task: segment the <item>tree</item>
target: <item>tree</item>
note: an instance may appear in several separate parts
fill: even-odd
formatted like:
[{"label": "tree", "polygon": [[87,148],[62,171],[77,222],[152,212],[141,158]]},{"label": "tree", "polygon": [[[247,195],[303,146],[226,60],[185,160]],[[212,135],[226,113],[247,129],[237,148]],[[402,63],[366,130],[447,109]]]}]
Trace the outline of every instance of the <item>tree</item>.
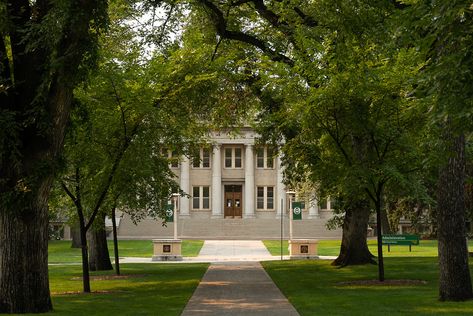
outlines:
[{"label": "tree", "polygon": [[94,64],[96,38],[106,24],[106,1],[86,0],[74,4],[68,1],[46,1],[9,0],[0,2],[0,121],[3,126],[0,139],[0,311],[5,313],[46,312],[52,309],[48,281],[47,252],[48,222],[47,201],[57,165],[57,159],[61,152],[65,128],[71,107],[73,88]]},{"label": "tree", "polygon": [[436,199],[439,247],[439,265],[440,271],[439,294],[440,300],[464,300],[473,298],[470,272],[469,272],[465,224],[465,199],[464,195],[465,181],[465,139],[471,135],[472,127],[471,123],[473,90],[471,87],[473,59],[471,54],[472,22],[471,1],[451,1],[447,3],[424,1],[414,2],[404,15],[407,26],[416,30],[408,43],[415,44],[423,55],[425,62],[419,77],[416,96],[425,102],[437,146],[437,151],[441,155],[434,158],[439,171]]},{"label": "tree", "polygon": [[[398,51],[390,44],[385,44],[386,37],[393,37],[384,29],[397,3],[329,2],[281,4],[276,2],[246,1],[224,4],[206,0],[200,0],[201,4],[206,8],[220,38],[245,43],[259,50],[264,54],[251,70],[255,77],[246,81],[257,88],[256,95],[260,96],[263,106],[260,122],[263,127],[259,129],[264,134],[269,131],[267,138],[284,143],[283,148],[289,155],[285,155],[286,175],[291,171],[290,163],[297,165],[295,175],[316,173],[307,179],[320,188],[331,188],[331,194],[340,196],[346,201],[344,233],[347,237],[341,249],[339,264],[362,263],[373,262],[366,243],[366,231],[371,203],[380,214],[384,209],[381,203],[387,182],[404,180],[410,170],[401,155],[408,153],[408,136],[402,130],[410,125],[408,112],[399,111],[405,104],[405,94],[410,85],[400,82],[413,71],[407,67],[402,68],[401,61],[408,61],[412,65],[412,51]],[[320,155],[330,153],[329,159],[323,160]],[[295,153],[302,158],[291,161]],[[335,178],[331,186],[325,179]],[[300,165],[305,165],[309,170],[299,170]],[[320,168],[324,162],[331,168]],[[353,187],[347,187],[341,183],[351,183]],[[340,172],[340,176],[333,177],[334,172]],[[256,54],[254,50],[247,50],[249,54]],[[382,73],[388,71],[391,78]]]}]

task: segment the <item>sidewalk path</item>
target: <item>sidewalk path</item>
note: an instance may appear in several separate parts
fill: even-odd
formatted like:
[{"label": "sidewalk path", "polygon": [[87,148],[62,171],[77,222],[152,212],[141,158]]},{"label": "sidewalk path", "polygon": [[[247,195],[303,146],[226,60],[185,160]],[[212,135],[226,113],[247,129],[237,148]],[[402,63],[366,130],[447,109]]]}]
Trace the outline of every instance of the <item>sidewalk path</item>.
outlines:
[{"label": "sidewalk path", "polygon": [[273,260],[275,259],[269,252],[262,242],[258,240],[206,240],[196,260],[209,262],[228,261],[254,261]]},{"label": "sidewalk path", "polygon": [[239,315],[244,316],[261,316],[265,315],[272,316],[299,316],[297,312],[280,291],[262,267],[259,262],[228,262],[226,263],[214,263],[210,266],[196,290],[184,310],[181,316],[215,315],[224,316],[228,315],[235,316]]}]

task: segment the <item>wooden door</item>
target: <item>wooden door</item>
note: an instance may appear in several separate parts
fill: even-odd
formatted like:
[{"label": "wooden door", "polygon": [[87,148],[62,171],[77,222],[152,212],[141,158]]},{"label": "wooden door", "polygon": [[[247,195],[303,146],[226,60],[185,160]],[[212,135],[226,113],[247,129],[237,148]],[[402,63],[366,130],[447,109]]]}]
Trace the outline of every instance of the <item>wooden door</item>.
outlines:
[{"label": "wooden door", "polygon": [[242,185],[226,185],[225,188],[224,200],[225,204],[224,211],[224,218],[235,218],[242,217]]}]

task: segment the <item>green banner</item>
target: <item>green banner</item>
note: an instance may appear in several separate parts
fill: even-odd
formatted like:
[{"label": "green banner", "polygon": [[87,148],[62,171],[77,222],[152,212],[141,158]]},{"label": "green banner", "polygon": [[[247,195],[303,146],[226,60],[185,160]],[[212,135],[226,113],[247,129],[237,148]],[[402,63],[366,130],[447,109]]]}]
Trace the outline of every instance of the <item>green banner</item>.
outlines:
[{"label": "green banner", "polygon": [[302,220],[302,216],[303,202],[292,202],[292,212],[293,220]]},{"label": "green banner", "polygon": [[165,216],[166,222],[173,222],[174,220],[174,205],[172,204],[167,204],[165,212]]}]

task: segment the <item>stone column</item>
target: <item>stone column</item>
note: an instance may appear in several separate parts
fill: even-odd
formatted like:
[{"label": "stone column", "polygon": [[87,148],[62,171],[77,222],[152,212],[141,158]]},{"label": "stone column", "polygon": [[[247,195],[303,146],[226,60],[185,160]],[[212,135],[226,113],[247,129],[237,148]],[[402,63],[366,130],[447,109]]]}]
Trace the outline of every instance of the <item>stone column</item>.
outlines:
[{"label": "stone column", "polygon": [[244,218],[255,218],[255,182],[254,163],[254,159],[253,144],[247,144],[245,150],[245,180],[244,213]]},{"label": "stone column", "polygon": [[[191,194],[189,185],[190,185],[189,177],[190,167],[190,162],[188,157],[184,156],[183,157],[181,161],[180,182],[180,187],[185,193],[190,194]],[[180,216],[182,217],[186,217],[190,215],[190,202],[189,197],[180,197]]]},{"label": "stone column", "polygon": [[308,218],[311,219],[316,219],[320,218],[318,205],[318,201],[315,196],[315,194],[314,194],[310,197],[309,206],[309,211]]},{"label": "stone column", "polygon": [[221,145],[219,144],[213,146],[212,167],[212,206],[211,204],[212,212],[212,217],[217,217],[218,218],[222,217],[222,192],[221,188],[222,184],[221,179],[221,153],[220,149]]},{"label": "stone column", "polygon": [[[276,201],[275,205],[277,206],[277,212],[276,210],[277,218],[279,218],[284,214],[286,210],[285,209],[286,193],[285,186],[283,183],[283,168],[281,164],[281,159],[278,155],[276,164],[277,168],[277,174],[276,195]],[[282,200],[282,207],[281,204],[281,198]],[[283,212],[281,215],[281,211]]]}]

